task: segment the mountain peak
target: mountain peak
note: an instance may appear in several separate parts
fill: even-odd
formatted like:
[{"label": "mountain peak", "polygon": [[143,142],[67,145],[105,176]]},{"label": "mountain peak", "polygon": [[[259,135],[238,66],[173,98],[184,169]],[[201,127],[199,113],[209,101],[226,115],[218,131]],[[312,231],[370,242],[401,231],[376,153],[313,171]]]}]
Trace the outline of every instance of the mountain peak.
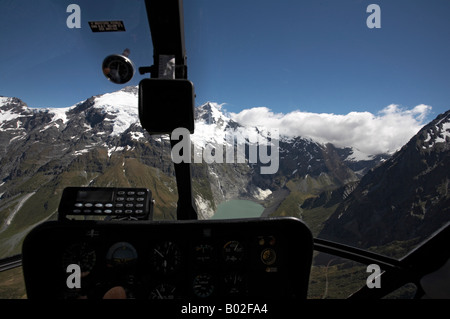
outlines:
[{"label": "mountain peak", "polygon": [[120,91],[133,94],[137,96],[138,96],[139,88],[138,86],[127,86],[122,89],[118,91]]},{"label": "mountain peak", "polygon": [[14,111],[20,110],[21,111],[27,108],[27,104],[22,101],[21,99],[14,97],[8,97],[0,96],[0,110],[3,112],[15,110]]},{"label": "mountain peak", "polygon": [[222,124],[229,121],[229,118],[224,115],[222,111],[222,106],[225,104],[220,104],[213,102],[208,102],[196,108],[195,112],[195,116],[196,120],[201,121],[208,125],[215,124]]},{"label": "mountain peak", "polygon": [[423,150],[430,150],[436,147],[442,146],[446,149],[450,149],[450,110],[440,115],[433,121],[427,125],[419,132],[418,137],[418,146]]},{"label": "mountain peak", "polygon": [[22,124],[19,118],[31,116],[33,112],[28,107],[23,101],[17,98],[13,97],[0,97],[0,131],[5,130],[13,130],[19,128]]},{"label": "mountain peak", "polygon": [[103,121],[111,121],[113,125],[112,135],[119,135],[129,128],[132,125],[139,121],[138,108],[138,88],[136,87],[128,86],[118,91],[97,96],[94,99],[93,108],[100,112],[103,117]]}]

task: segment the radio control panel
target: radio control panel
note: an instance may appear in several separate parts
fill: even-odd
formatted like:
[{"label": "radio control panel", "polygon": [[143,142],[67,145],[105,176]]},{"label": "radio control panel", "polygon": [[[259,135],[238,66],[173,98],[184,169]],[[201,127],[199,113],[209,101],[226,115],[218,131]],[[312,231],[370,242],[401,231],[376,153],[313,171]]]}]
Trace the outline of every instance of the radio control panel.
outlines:
[{"label": "radio control panel", "polygon": [[86,216],[91,216],[108,217],[116,219],[126,218],[125,219],[147,220],[152,218],[152,196],[151,191],[145,188],[119,188],[97,187],[69,187],[64,189],[59,208],[59,219],[80,219],[80,217],[86,219]]}]

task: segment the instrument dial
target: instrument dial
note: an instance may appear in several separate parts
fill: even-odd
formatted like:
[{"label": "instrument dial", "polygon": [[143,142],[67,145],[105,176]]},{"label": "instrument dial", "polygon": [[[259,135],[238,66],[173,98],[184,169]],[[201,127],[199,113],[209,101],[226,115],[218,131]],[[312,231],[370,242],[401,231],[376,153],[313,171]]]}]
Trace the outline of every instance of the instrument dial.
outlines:
[{"label": "instrument dial", "polygon": [[215,288],[212,275],[208,274],[199,274],[194,278],[193,285],[193,292],[195,296],[202,298],[206,298],[212,295],[214,291]]},{"label": "instrument dial", "polygon": [[126,267],[131,265],[136,262],[138,257],[136,249],[130,244],[126,242],[118,242],[111,246],[108,251],[106,256],[107,262],[108,267]]},{"label": "instrument dial", "polygon": [[229,295],[240,295],[244,293],[245,291],[245,278],[243,275],[236,273],[231,273],[233,274],[228,274],[224,276],[224,285],[225,293]]},{"label": "instrument dial", "polygon": [[214,247],[208,244],[200,244],[194,247],[194,258],[197,263],[204,264],[208,264],[212,262],[214,258]]},{"label": "instrument dial", "polygon": [[265,248],[261,253],[261,261],[266,265],[270,265],[274,264],[277,258],[277,256],[275,250],[271,248]]},{"label": "instrument dial", "polygon": [[238,241],[234,240],[226,243],[223,248],[223,257],[225,262],[234,264],[237,263],[241,262],[243,260],[245,248],[244,248],[243,244]]},{"label": "instrument dial", "polygon": [[160,300],[165,299],[175,299],[176,297],[175,293],[177,288],[173,285],[165,283],[162,283],[154,288],[151,292],[150,295],[150,299],[156,299]]},{"label": "instrument dial", "polygon": [[154,246],[152,252],[152,257],[154,269],[158,272],[165,274],[168,274],[176,271],[180,267],[181,263],[181,252],[176,244],[170,241],[165,241]]}]

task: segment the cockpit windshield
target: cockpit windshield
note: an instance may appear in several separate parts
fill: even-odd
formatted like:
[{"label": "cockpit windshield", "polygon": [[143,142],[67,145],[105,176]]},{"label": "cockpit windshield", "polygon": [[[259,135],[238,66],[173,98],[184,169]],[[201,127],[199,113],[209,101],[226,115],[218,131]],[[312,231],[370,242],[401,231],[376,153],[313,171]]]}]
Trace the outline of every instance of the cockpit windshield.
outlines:
[{"label": "cockpit windshield", "polygon": [[[186,63],[185,76],[195,87],[194,131],[187,146],[181,140],[176,146],[170,141],[176,133],[150,135],[141,125],[139,110],[140,82],[157,74],[174,80],[180,69],[177,61],[168,55],[155,56],[145,0],[66,1],[44,0],[1,1],[0,8],[0,196],[0,259],[20,254],[23,240],[32,228],[48,220],[56,220],[63,189],[67,187],[117,187],[150,189],[154,199],[153,220],[173,220],[177,218],[178,193],[174,163],[189,160],[192,179],[192,200],[199,219],[222,219],[276,217],[297,217],[307,225],[315,238],[335,242],[396,259],[405,256],[450,220],[449,166],[450,136],[450,19],[450,1],[376,1],[372,4],[356,0],[290,1],[229,1],[185,0],[182,7]],[[340,282],[352,274],[365,284],[366,268],[320,253],[314,261],[309,293],[310,298],[342,298],[341,291],[325,290],[325,277]],[[0,289],[0,297],[9,298],[8,289]],[[151,67],[166,58],[164,67]],[[352,281],[348,293],[356,289]]]}]

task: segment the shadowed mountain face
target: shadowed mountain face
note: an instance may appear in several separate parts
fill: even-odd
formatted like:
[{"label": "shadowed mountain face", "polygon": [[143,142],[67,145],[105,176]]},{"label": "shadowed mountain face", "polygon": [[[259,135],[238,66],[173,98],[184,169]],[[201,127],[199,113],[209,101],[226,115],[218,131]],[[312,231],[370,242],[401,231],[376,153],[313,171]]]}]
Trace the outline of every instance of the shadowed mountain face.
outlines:
[{"label": "shadowed mountain face", "polygon": [[372,246],[379,246],[395,240],[408,240],[414,238],[422,239],[428,236],[450,220],[450,194],[449,190],[450,174],[450,111],[446,111],[424,127],[399,151],[388,160],[378,167],[369,171],[361,180],[356,188],[339,206],[334,213],[327,221],[321,233],[320,237],[366,248]]}]

